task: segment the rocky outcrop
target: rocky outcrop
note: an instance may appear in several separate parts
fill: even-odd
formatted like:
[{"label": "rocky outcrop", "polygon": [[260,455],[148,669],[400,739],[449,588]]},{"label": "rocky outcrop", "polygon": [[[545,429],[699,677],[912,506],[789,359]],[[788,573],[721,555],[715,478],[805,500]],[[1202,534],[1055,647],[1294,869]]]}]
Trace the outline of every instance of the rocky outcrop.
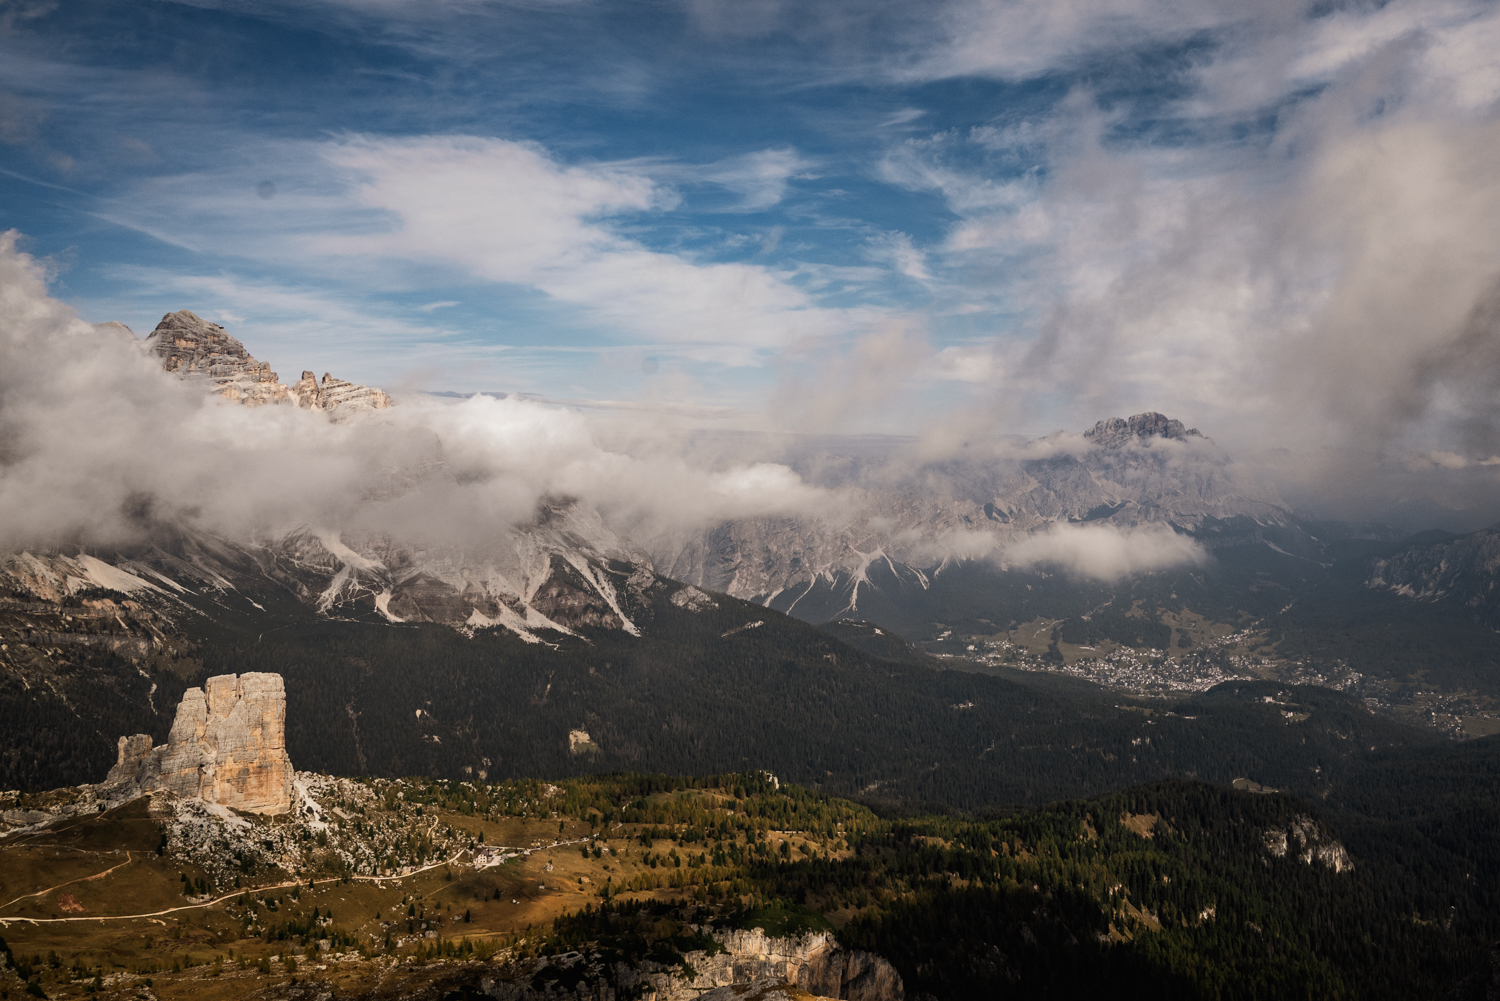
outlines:
[{"label": "rocky outcrop", "polygon": [[293,769],[285,748],[285,694],[282,676],[265,672],[211,677],[203,687],[185,691],[166,745],[154,747],[148,734],[120,737],[117,760],[104,785],[139,795],[162,791],[252,813],[283,814],[291,807]]},{"label": "rocky outcrop", "polygon": [[673,605],[691,612],[697,613],[717,608],[718,604],[704,592],[690,585],[674,593],[669,599]]},{"label": "rocky outcrop", "polygon": [[207,378],[216,394],[249,406],[284,404],[336,414],[339,419],[364,411],[384,409],[391,405],[391,398],[381,390],[336,379],[326,372],[320,385],[309,371],[304,371],[300,380],[292,386],[283,385],[268,364],[251,356],[240,341],[229,335],[222,326],[206,321],[186,309],[166,315],[145,341],[147,347],[162,359],[164,370],[186,377]]},{"label": "rocky outcrop", "polygon": [[1466,535],[1411,543],[1388,556],[1373,560],[1366,585],[1373,589],[1389,589],[1404,597],[1424,602],[1443,603],[1461,608],[1477,620],[1492,627],[1500,626],[1500,526]]},{"label": "rocky outcrop", "polygon": [[[153,756],[153,740],[147,733],[120,737],[117,744],[117,762],[111,769],[105,781],[105,786],[115,786],[140,781],[150,770],[159,776],[159,767],[154,767],[158,762]],[[146,781],[155,786],[155,776]]]},{"label": "rocky outcrop", "polygon": [[1266,850],[1272,855],[1282,859],[1290,853],[1308,866],[1316,863],[1330,868],[1336,873],[1352,870],[1354,863],[1341,843],[1325,835],[1313,819],[1304,815],[1297,815],[1284,827],[1272,827],[1263,832],[1262,837]]},{"label": "rocky outcrop", "polygon": [[1132,442],[1149,442],[1153,437],[1181,441],[1194,437],[1203,437],[1197,429],[1189,429],[1180,421],[1155,412],[1147,412],[1124,418],[1112,418],[1099,421],[1094,427],[1084,433],[1084,437],[1103,447],[1117,448]]},{"label": "rocky outcrop", "polygon": [[871,953],[841,948],[832,933],[818,932],[782,938],[769,937],[762,929],[713,931],[709,934],[727,951],[714,955],[694,953],[686,957],[697,973],[690,985],[675,981],[652,984],[663,1001],[682,1001],[699,996],[705,988],[781,983],[790,984],[812,995],[856,1001],[898,1001],[905,996],[901,978],[888,961]]},{"label": "rocky outcrop", "polygon": [[759,929],[723,930],[703,928],[725,950],[711,955],[701,950],[683,954],[684,966],[644,961],[636,968],[622,962],[611,964],[574,952],[543,959],[521,976],[481,978],[480,991],[500,1001],[534,1001],[539,998],[605,1001],[645,997],[660,1001],[693,1001],[702,998],[772,1001],[830,998],[845,1001],[903,1001],[903,980],[887,960],[870,953],[841,948],[832,934],[825,931],[775,939]]},{"label": "rocky outcrop", "polygon": [[288,389],[292,398],[300,408],[332,412],[338,411],[340,418],[354,413],[388,408],[391,404],[391,398],[382,390],[338,379],[325,371],[320,384],[316,379],[313,372],[304,370],[300,379]]}]

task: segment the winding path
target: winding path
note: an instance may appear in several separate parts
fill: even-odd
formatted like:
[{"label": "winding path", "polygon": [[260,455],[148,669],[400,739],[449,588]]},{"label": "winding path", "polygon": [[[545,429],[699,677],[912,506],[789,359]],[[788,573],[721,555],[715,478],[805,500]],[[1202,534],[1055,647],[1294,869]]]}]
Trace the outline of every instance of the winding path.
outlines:
[{"label": "winding path", "polygon": [[[28,923],[33,925],[95,921],[120,921],[157,918],[175,913],[213,906],[246,894],[302,886],[300,879],[281,883],[242,888],[213,899],[151,912],[123,915],[92,915],[54,918],[0,917],[0,927],[7,927],[11,924]],[[350,876],[350,880],[381,884],[408,878],[440,867],[454,864],[467,849],[461,849],[448,859],[436,862],[400,875],[384,876]],[[132,861],[128,856],[127,861],[97,874],[76,879],[17,898],[0,907],[7,907],[29,897],[40,896],[75,882],[101,878]],[[534,852],[581,843],[590,839],[581,838],[570,841],[560,841],[548,846],[513,850],[485,868],[502,863],[516,857],[527,856]]]},{"label": "winding path", "polygon": [[41,896],[74,883],[99,879],[133,862],[127,850],[127,861],[98,873],[73,879],[32,893],[22,895],[12,900],[0,905],[0,910],[30,897]]}]

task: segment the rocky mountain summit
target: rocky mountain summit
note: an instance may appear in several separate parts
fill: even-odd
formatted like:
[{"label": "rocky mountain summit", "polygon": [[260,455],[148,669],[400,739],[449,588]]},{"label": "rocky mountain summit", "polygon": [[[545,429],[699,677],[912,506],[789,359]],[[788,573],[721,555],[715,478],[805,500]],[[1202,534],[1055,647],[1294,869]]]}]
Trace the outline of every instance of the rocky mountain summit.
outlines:
[{"label": "rocky mountain summit", "polygon": [[1112,418],[1100,421],[1082,436],[1100,446],[1114,448],[1136,441],[1147,443],[1153,438],[1162,438],[1179,441],[1184,441],[1191,437],[1203,437],[1196,428],[1189,429],[1179,420],[1171,419],[1159,413],[1148,412],[1125,418]]},{"label": "rocky mountain summit", "polygon": [[[1223,451],[1180,421],[1150,413],[1102,421],[1084,435],[1059,436],[909,469],[847,469],[840,477],[820,482],[849,501],[836,517],[748,518],[642,538],[631,537],[576,498],[548,498],[528,525],[499,526],[487,537],[431,542],[412,532],[344,531],[304,524],[252,539],[217,539],[175,528],[159,541],[107,559],[133,579],[112,588],[126,593],[145,585],[165,596],[187,589],[254,593],[267,586],[288,590],[324,615],[377,615],[391,623],[434,622],[465,629],[499,626],[533,641],[544,631],[568,633],[587,626],[638,633],[650,590],[664,577],[763,603],[819,622],[861,613],[860,601],[883,589],[893,602],[924,591],[956,564],[1001,557],[1009,545],[1063,526],[1096,526],[1126,532],[1146,527],[1198,534],[1206,547],[1220,544],[1220,526],[1234,519],[1247,526],[1287,524],[1291,515],[1276,496],[1238,482]],[[185,311],[166,316],[154,337],[170,371],[216,379],[221,392],[249,403],[288,402],[329,409],[363,406],[360,387],[327,378],[286,387],[221,329]],[[387,477],[368,499],[381,502],[454,479],[437,436],[395,427],[377,432],[389,438]],[[20,590],[65,593],[101,581],[102,560],[80,573],[76,558],[53,552],[5,568]]]},{"label": "rocky mountain summit", "polygon": [[154,747],[148,734],[119,737],[117,761],[103,784],[122,799],[161,791],[241,811],[272,815],[287,813],[291,806],[293,769],[285,745],[286,698],[282,676],[268,672],[210,677],[203,688],[188,688],[180,704],[166,745]]},{"label": "rocky mountain summit", "polygon": [[299,381],[290,386],[283,385],[267,363],[256,359],[221,326],[205,320],[187,310],[167,314],[145,340],[146,347],[162,359],[164,370],[181,376],[207,378],[217,395],[246,405],[291,404],[301,408],[332,413],[336,411],[341,419],[357,412],[384,409],[391,405],[391,398],[382,390],[343,381],[325,373],[321,385],[310,371],[304,371]]},{"label": "rocky mountain summit", "polygon": [[860,614],[861,597],[881,588],[888,593],[925,591],[951,567],[978,559],[1003,563],[1006,549],[1029,538],[1076,525],[1128,533],[1142,529],[1190,534],[1208,549],[1224,543],[1223,525],[1233,523],[1252,533],[1257,526],[1286,526],[1296,519],[1273,488],[1241,479],[1227,453],[1197,430],[1157,412],[1101,420],[1089,431],[969,450],[939,462],[861,459],[829,453],[801,463],[807,477],[844,493],[850,502],[837,519],[759,518],[722,523],[694,533],[667,534],[648,543],[657,568],[669,576],[702,587],[760,601],[819,621]]}]

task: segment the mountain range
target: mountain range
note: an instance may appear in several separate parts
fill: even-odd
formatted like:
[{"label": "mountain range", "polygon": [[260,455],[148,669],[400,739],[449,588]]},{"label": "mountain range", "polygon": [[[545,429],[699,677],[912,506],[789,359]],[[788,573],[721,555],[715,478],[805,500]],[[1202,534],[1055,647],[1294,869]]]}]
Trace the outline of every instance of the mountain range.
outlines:
[{"label": "mountain range", "polygon": [[[109,546],[33,545],[0,557],[0,659],[7,680],[0,698],[38,746],[73,747],[68,721],[88,715],[81,707],[112,699],[110,723],[57,765],[80,782],[116,732],[151,732],[158,705],[210,671],[281,669],[246,660],[246,642],[263,643],[268,630],[309,638],[341,623],[387,629],[441,627],[471,638],[500,633],[537,653],[536,671],[584,657],[662,656],[710,671],[719,645],[736,629],[791,636],[781,614],[826,626],[839,645],[814,655],[907,663],[923,678],[944,667],[1038,684],[1181,698],[1231,682],[1313,683],[1338,687],[1415,722],[1462,735],[1500,730],[1494,587],[1500,561],[1496,531],[1403,539],[1380,525],[1315,521],[1299,515],[1202,432],[1161,414],[1143,413],[1037,439],[998,439],[936,461],[826,438],[792,451],[786,464],[834,503],[801,515],[732,518],[690,528],[623,523],[573,496],[546,495],[524,520],[456,534],[356,521],[349,527],[295,523],[274,531],[210,532],[184,519],[151,516],[135,541]],[[162,379],[184,379],[232,406],[306,411],[300,420],[333,422],[382,441],[380,471],[359,504],[400,500],[461,479],[438,434],[389,420],[401,403],[379,390],[309,373],[289,387],[220,326],[181,310],[140,340],[118,324],[100,325],[100,337],[126,337],[159,364]],[[734,621],[683,646],[677,639],[681,614],[735,607]],[[18,738],[7,773],[15,783],[43,768]],[[413,725],[411,740],[453,741],[463,725],[448,733]],[[645,740],[617,721],[615,749]],[[480,750],[441,767],[480,767]],[[577,726],[598,709],[579,706]]]}]

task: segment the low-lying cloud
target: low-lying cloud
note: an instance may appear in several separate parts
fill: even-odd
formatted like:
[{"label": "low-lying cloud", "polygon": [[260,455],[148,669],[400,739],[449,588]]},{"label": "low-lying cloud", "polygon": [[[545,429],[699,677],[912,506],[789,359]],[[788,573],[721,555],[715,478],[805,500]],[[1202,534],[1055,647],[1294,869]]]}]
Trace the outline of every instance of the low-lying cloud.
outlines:
[{"label": "low-lying cloud", "polygon": [[1115,580],[1121,577],[1207,563],[1210,555],[1197,542],[1166,527],[1146,526],[1125,530],[1109,525],[1083,525],[1058,524],[1046,531],[1031,535],[1008,546],[1000,554],[1007,567],[1034,568],[1059,567],[1071,573],[1101,580]]},{"label": "low-lying cloud", "polygon": [[604,446],[587,416],[534,402],[478,396],[456,403],[417,397],[362,419],[334,424],[321,414],[284,406],[248,408],[206,394],[204,384],[172,378],[121,328],[96,329],[47,293],[41,265],[16,249],[16,232],[0,237],[0,548],[74,544],[124,544],[142,540],[160,523],[179,524],[242,540],[306,525],[325,530],[392,533],[407,538],[483,544],[533,520],[541,504],[572,499],[619,525],[701,525],[741,517],[816,515],[834,495],[809,485],[783,464],[733,461],[698,467],[665,450],[633,455]]}]

